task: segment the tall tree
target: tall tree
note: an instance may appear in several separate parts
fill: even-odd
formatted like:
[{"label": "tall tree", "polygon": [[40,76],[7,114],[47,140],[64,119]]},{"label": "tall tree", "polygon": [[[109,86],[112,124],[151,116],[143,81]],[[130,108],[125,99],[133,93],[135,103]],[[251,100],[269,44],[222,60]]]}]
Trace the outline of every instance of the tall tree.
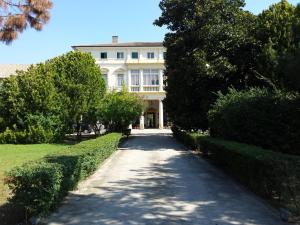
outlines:
[{"label": "tall tree", "polygon": [[261,43],[262,49],[258,62],[258,72],[261,78],[268,81],[274,88],[281,89],[289,89],[291,86],[286,83],[293,83],[292,77],[286,75],[286,64],[291,61],[298,61],[293,57],[299,57],[300,39],[300,6],[296,7],[288,2],[287,0],[281,0],[280,2],[272,5],[269,8],[258,15],[257,40]]},{"label": "tall tree", "polygon": [[214,101],[216,97],[215,92],[220,90],[225,91],[230,85],[240,89],[255,82],[253,68],[255,64],[255,55],[258,47],[252,34],[256,20],[255,16],[243,10],[244,1],[240,0],[162,0],[160,4],[162,15],[154,23],[159,26],[166,26],[171,32],[166,35],[164,44],[167,49],[165,74],[167,78],[166,96],[165,103],[168,114],[175,124],[180,126],[185,129],[208,129],[207,113],[210,106]]},{"label": "tall tree", "polygon": [[63,110],[65,110],[64,116],[65,114],[64,120],[70,129],[75,124],[77,124],[77,131],[79,134],[81,121],[92,122],[96,115],[96,110],[100,103],[106,91],[104,79],[102,77],[100,68],[96,63],[94,58],[90,54],[79,52],[70,52],[66,54],[52,59],[45,63],[50,66],[54,72],[54,82],[58,93],[60,93],[60,98],[64,105]]},{"label": "tall tree", "polygon": [[0,0],[0,41],[7,43],[10,43],[17,38],[18,34],[22,32],[26,29],[28,25],[33,28],[39,31],[43,28],[43,25],[49,21],[50,15],[49,11],[52,7],[52,2],[49,0]]}]

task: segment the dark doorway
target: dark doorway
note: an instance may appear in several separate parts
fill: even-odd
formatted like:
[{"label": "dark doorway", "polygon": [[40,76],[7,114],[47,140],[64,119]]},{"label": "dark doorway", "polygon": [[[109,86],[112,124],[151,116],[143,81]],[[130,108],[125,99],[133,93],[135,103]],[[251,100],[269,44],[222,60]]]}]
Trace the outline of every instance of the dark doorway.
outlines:
[{"label": "dark doorway", "polygon": [[146,115],[145,120],[145,127],[148,128],[156,128],[156,113],[152,112],[148,112]]}]

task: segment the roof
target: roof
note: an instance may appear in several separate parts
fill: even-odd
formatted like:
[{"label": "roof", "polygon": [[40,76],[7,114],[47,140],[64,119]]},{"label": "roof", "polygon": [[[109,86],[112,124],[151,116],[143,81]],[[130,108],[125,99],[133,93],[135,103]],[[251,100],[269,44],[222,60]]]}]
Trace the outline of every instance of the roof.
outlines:
[{"label": "roof", "polygon": [[126,43],[122,43],[104,44],[99,44],[81,45],[76,45],[72,46],[73,50],[74,48],[83,47],[163,47],[163,43],[161,42],[128,42]]},{"label": "roof", "polygon": [[3,78],[5,78],[15,74],[17,70],[26,70],[28,69],[30,65],[28,64],[0,64],[0,79]]}]

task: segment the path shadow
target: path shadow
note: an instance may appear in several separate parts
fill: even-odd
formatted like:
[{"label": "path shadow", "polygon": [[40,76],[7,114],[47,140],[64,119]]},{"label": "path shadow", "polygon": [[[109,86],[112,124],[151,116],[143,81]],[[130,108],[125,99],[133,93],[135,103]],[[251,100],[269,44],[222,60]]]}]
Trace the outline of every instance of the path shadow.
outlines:
[{"label": "path shadow", "polygon": [[133,177],[120,178],[115,181],[109,181],[103,184],[91,183],[90,189],[93,190],[93,194],[85,194],[79,191],[70,194],[65,203],[57,212],[51,216],[49,224],[60,224],[85,225],[89,224],[138,225],[142,224],[161,225],[190,225],[194,224],[203,225],[282,225],[280,219],[266,206],[254,196],[241,188],[224,174],[206,162],[199,159],[187,151],[183,151],[170,135],[157,134],[144,136],[136,135],[123,145],[124,149],[131,151],[137,150],[150,151],[164,151],[172,149],[177,153],[168,158],[146,167],[129,170]]}]

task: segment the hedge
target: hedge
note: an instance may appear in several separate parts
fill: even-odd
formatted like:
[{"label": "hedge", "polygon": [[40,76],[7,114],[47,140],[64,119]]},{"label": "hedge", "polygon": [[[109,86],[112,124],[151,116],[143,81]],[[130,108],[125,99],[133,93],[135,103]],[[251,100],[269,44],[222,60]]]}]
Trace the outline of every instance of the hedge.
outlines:
[{"label": "hedge", "polygon": [[254,145],[280,152],[290,154],[300,155],[300,98],[299,94],[294,94],[277,91],[271,92],[265,89],[251,88],[253,89],[242,91],[237,91],[232,88],[226,96],[219,93],[219,97],[212,107],[208,114],[211,136],[215,137]]},{"label": "hedge", "polygon": [[300,157],[281,153],[254,146],[210,137],[206,135],[196,134],[192,135],[184,131],[173,128],[174,136],[179,140],[190,140],[185,142],[189,147],[190,145],[189,141],[193,139],[192,148],[196,145],[199,150],[205,153],[208,158],[211,159],[226,170],[243,184],[253,191],[265,198],[270,200],[278,207],[287,208],[296,215],[300,215]]},{"label": "hedge", "polygon": [[30,162],[15,168],[7,174],[6,181],[12,193],[12,197],[8,201],[17,207],[23,208],[26,213],[26,217],[28,218],[32,216],[45,216],[60,203],[63,197],[67,195],[68,191],[74,189],[80,180],[84,179],[97,169],[100,163],[110,156],[116,149],[119,143],[121,136],[119,133],[111,133],[96,139],[85,141],[75,145],[60,153],[49,155],[40,160],[34,162]]}]

